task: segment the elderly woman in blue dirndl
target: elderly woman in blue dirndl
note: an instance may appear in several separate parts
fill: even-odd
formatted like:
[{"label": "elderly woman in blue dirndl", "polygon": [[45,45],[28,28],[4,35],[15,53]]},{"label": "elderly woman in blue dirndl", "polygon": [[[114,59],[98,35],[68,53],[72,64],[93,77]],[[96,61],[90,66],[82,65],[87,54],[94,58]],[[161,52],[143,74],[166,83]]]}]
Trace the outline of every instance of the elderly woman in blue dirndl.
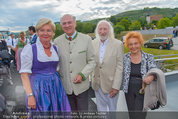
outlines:
[{"label": "elderly woman in blue dirndl", "polygon": [[49,19],[47,18],[43,18],[38,21],[36,28],[38,36],[37,42],[34,44],[25,46],[21,54],[21,68],[20,70],[22,82],[26,92],[26,105],[29,110],[35,112],[70,112],[71,110],[69,102],[64,89],[61,82],[59,74],[56,72],[59,60],[58,53],[56,46],[53,45],[51,41],[53,36],[54,36],[55,26],[53,22]]}]

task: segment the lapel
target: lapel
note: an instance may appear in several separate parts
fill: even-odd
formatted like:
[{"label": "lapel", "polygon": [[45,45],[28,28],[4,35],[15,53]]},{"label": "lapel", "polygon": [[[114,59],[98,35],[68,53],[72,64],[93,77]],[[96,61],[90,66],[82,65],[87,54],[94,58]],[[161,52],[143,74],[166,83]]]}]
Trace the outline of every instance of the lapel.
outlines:
[{"label": "lapel", "polygon": [[100,44],[100,40],[98,39],[96,39],[96,43],[93,45],[95,45],[96,57],[97,62],[100,63],[99,58],[99,52]]},{"label": "lapel", "polygon": [[103,64],[105,60],[108,56],[109,53],[110,55],[112,48],[112,40],[114,39],[110,39],[109,38],[108,43],[106,47],[106,50],[105,51],[102,63]]},{"label": "lapel", "polygon": [[34,39],[38,38],[37,37],[37,34],[35,32]]}]

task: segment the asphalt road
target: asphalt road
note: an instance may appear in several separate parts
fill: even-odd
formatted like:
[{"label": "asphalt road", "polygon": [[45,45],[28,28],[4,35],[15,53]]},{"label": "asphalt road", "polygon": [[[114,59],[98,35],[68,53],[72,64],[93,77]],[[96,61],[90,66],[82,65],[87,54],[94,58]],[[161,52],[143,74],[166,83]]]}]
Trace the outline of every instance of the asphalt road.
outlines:
[{"label": "asphalt road", "polygon": [[[17,71],[15,67],[11,66],[11,71],[14,84],[12,85],[10,85],[8,81],[5,79],[3,80],[3,84],[4,85],[0,86],[0,93],[5,97],[6,103],[7,113],[10,114],[14,112],[26,112],[25,101],[25,92],[23,87],[22,84],[21,80],[20,75]],[[89,110],[92,111],[96,111],[96,107],[95,103],[90,99],[94,97],[95,97],[93,90],[90,87],[89,92],[89,99],[88,97],[89,105]]]},{"label": "asphalt road", "polygon": [[178,37],[174,38],[173,39],[173,43],[174,43],[173,47],[170,48],[173,50],[178,50]]},{"label": "asphalt road", "polygon": [[11,66],[11,70],[12,78],[14,80],[12,80],[14,84],[12,85],[11,86],[5,77],[3,80],[3,84],[0,88],[0,93],[4,96],[6,101],[7,113],[11,114],[10,113],[17,110],[22,111],[26,111],[25,104],[25,94],[22,84],[20,77],[20,75],[17,71],[15,67]]}]

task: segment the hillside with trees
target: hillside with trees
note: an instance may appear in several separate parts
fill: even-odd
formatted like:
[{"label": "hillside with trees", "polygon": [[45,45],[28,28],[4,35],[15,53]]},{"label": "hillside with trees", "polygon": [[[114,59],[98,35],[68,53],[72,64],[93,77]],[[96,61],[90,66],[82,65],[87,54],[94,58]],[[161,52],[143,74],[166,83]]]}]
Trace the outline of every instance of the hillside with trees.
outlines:
[{"label": "hillside with trees", "polygon": [[[145,29],[163,29],[166,27],[173,27],[178,26],[178,8],[173,8],[175,9],[169,8],[159,8],[153,7],[155,8],[145,8],[141,10],[136,10],[128,11],[114,15],[108,18],[102,18],[110,21],[113,23],[114,29],[116,35],[120,34],[123,31],[127,31]],[[94,19],[96,20],[84,21],[77,21],[77,31],[85,33],[94,33],[95,28],[98,21],[103,20],[101,19]],[[150,23],[148,24],[146,20],[146,16],[148,15],[152,16],[153,15],[161,15],[164,17],[158,21],[154,20]],[[56,27],[55,38],[63,33],[61,26],[57,22]]]},{"label": "hillside with trees", "polygon": [[159,8],[153,7],[155,8],[145,8],[141,10],[136,10],[124,12],[116,15],[114,16],[118,19],[120,19],[124,17],[128,17],[131,21],[135,21],[139,19],[146,19],[144,18],[148,15],[152,16],[153,15],[158,15],[160,14],[164,16],[162,17],[166,17],[170,18],[175,17],[178,12],[178,8],[170,9],[172,8]]}]

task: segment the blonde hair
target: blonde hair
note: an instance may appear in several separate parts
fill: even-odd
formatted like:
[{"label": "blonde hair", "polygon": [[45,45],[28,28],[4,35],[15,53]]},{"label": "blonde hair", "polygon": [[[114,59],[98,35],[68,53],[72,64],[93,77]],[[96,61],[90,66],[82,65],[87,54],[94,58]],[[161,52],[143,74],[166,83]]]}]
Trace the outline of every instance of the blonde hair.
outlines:
[{"label": "blonde hair", "polygon": [[38,34],[39,29],[45,25],[48,24],[52,27],[53,33],[55,31],[56,27],[54,23],[53,23],[51,19],[46,18],[42,18],[37,22],[36,26],[36,30]]},{"label": "blonde hair", "polygon": [[22,30],[19,34],[19,35],[23,34],[22,35],[26,36],[26,33],[23,31]]},{"label": "blonde hair", "polygon": [[100,37],[98,33],[99,25],[104,22],[105,23],[107,23],[109,27],[109,34],[108,35],[110,39],[114,39],[114,30],[111,22],[110,22],[106,20],[103,20],[99,21],[95,30],[95,35],[98,40]]},{"label": "blonde hair", "polygon": [[142,45],[144,40],[143,39],[143,38],[140,32],[132,31],[128,33],[127,34],[125,40],[125,45],[128,49],[129,41],[129,39],[132,38],[137,38],[140,44]]}]

